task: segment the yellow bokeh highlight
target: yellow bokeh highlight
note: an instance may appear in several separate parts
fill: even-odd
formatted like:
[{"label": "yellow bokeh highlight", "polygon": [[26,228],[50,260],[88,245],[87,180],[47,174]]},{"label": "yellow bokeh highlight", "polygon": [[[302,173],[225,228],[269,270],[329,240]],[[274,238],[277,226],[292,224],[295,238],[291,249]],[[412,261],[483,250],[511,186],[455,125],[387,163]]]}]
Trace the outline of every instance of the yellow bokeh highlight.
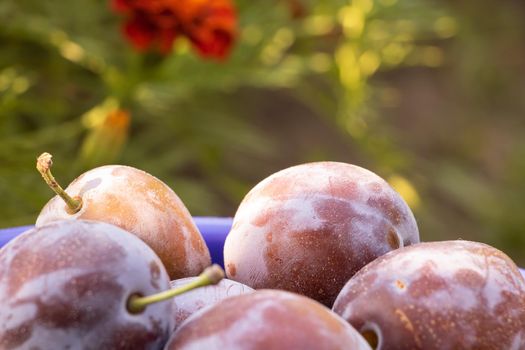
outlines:
[{"label": "yellow bokeh highlight", "polygon": [[352,3],[352,5],[360,9],[364,14],[368,14],[372,11],[374,4],[373,0],[353,0]]},{"label": "yellow bokeh highlight", "polygon": [[399,43],[394,43],[389,44],[383,48],[381,52],[382,54],[382,60],[385,64],[394,66],[402,63],[409,51],[409,48]]},{"label": "yellow bokeh highlight", "polygon": [[25,76],[19,74],[16,69],[12,67],[8,67],[3,70],[0,74],[0,92],[9,90],[16,95],[22,94],[28,90],[31,85],[30,80]]},{"label": "yellow bokeh highlight", "polygon": [[273,65],[278,63],[283,57],[285,50],[293,44],[295,40],[295,35],[293,31],[289,28],[283,27],[278,30],[275,34],[271,42],[265,47],[263,49],[260,56],[262,63],[266,65]]},{"label": "yellow bokeh highlight", "polygon": [[80,62],[85,58],[86,54],[84,49],[78,44],[70,40],[68,36],[65,32],[58,30],[53,30],[49,35],[49,42],[53,45],[57,47],[61,55],[65,58],[76,63]]},{"label": "yellow bokeh highlight", "polygon": [[303,29],[306,34],[311,35],[324,35],[329,33],[333,30],[335,26],[335,22],[333,16],[321,15],[314,15],[305,19],[303,23]]},{"label": "yellow bokeh highlight", "polygon": [[28,81],[30,80],[25,77],[18,77],[13,80],[12,85],[13,92],[17,94],[21,94],[28,90],[29,86],[30,88],[30,82]]},{"label": "yellow bokeh highlight", "polygon": [[352,6],[346,6],[341,8],[338,14],[339,19],[343,27],[343,31],[346,37],[351,38],[356,38],[360,37],[363,32],[365,24],[365,15],[362,9],[358,7]]},{"label": "yellow bokeh highlight", "polygon": [[13,80],[17,77],[17,73],[15,69],[11,67],[4,69],[0,74],[0,91],[2,91],[6,90],[11,87]]},{"label": "yellow bokeh highlight", "polygon": [[369,50],[365,52],[359,57],[359,63],[360,69],[363,74],[368,76],[374,74],[377,70],[379,67],[381,62],[379,56],[375,51]]},{"label": "yellow bokeh highlight", "polygon": [[268,45],[261,51],[260,58],[262,63],[266,65],[273,65],[277,63],[282,57],[283,52],[280,48],[274,45]]},{"label": "yellow bokeh highlight", "polygon": [[275,44],[283,48],[285,47],[289,47],[293,43],[295,39],[295,35],[293,31],[289,28],[283,27],[278,30],[275,35],[273,40]]},{"label": "yellow bokeh highlight", "polygon": [[355,89],[360,86],[361,80],[361,72],[357,60],[356,48],[352,44],[346,43],[338,48],[335,54],[336,61],[338,65],[339,69],[340,79],[341,83],[346,87],[350,89]]},{"label": "yellow bokeh highlight", "polygon": [[434,29],[437,35],[442,38],[448,38],[452,37],[457,34],[458,30],[458,26],[457,22],[454,18],[446,16],[444,16],[437,19],[434,24]]},{"label": "yellow bokeh highlight", "polygon": [[70,41],[65,41],[67,42],[63,42],[59,47],[59,50],[62,56],[67,59],[74,62],[79,62],[83,60],[85,56],[85,52],[83,48],[79,45],[75,43]]},{"label": "yellow bokeh highlight", "polygon": [[405,200],[409,207],[413,209],[417,209],[420,205],[421,200],[419,195],[415,187],[409,180],[402,176],[395,174],[388,178],[388,182],[401,196]]},{"label": "yellow bokeh highlight", "polygon": [[57,48],[60,55],[66,59],[89,69],[99,74],[106,71],[107,67],[105,60],[101,57],[93,55],[88,52],[80,45],[70,39],[66,33],[60,30],[54,30],[49,33],[48,38],[50,44]]},{"label": "yellow bokeh highlight", "polygon": [[119,103],[117,99],[113,98],[108,98],[101,104],[96,106],[87,112],[82,116],[82,122],[84,126],[89,129],[95,128],[101,126],[105,121],[107,116],[110,112],[119,109]]}]

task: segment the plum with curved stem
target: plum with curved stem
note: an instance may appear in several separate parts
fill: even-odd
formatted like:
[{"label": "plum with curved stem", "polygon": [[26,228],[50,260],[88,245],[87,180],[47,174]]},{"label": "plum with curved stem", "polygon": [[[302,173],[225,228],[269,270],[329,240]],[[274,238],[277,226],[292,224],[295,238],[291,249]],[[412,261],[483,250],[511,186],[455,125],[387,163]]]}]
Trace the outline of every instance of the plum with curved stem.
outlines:
[{"label": "plum with curved stem", "polygon": [[377,259],[360,270],[343,288],[336,300],[333,309],[370,340],[376,343],[378,350],[402,349],[525,349],[525,281],[513,261],[499,250],[482,243],[467,241],[443,241],[418,244],[393,251]]},{"label": "plum with curved stem", "polygon": [[178,196],[164,183],[150,174],[132,167],[117,165],[103,166],[87,171],[72,182],[65,190],[60,186],[51,173],[52,159],[50,154],[44,152],[37,160],[37,169],[51,188],[57,195],[46,204],[37,218],[36,227],[53,221],[82,219],[106,222],[120,227],[136,235],[149,245],[161,259],[165,266],[171,279],[195,276],[211,263],[210,253],[190,214]]}]

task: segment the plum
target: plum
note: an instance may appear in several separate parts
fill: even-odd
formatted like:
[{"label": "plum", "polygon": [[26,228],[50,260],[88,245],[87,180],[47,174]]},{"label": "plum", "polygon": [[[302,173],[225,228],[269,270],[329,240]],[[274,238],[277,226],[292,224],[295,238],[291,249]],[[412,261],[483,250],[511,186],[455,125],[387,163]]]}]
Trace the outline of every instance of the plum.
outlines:
[{"label": "plum", "polygon": [[[36,226],[40,226],[53,221],[83,219],[101,221],[118,226],[136,235],[149,245],[161,259],[166,268],[171,279],[195,276],[211,263],[210,253],[189,212],[177,195],[165,184],[155,177],[141,170],[129,166],[115,165],[103,166],[87,171],[72,182],[64,192],[57,183],[50,173],[51,155],[44,153],[38,159],[37,167],[51,187],[59,193],[45,205],[37,219]],[[68,201],[68,205],[62,200]]]},{"label": "plum", "polygon": [[290,349],[306,350],[311,349],[328,349],[371,350],[369,346],[359,333],[338,316],[316,301],[290,292],[274,290],[259,290],[252,293],[227,298],[214,305],[204,308],[190,316],[170,338],[164,350],[183,350],[196,349],[217,350],[232,349],[255,350]]},{"label": "plum", "polygon": [[[228,279],[222,279],[218,284],[207,286],[191,292],[191,293],[184,294],[173,300],[174,304],[174,320],[175,330],[186,319],[192,314],[206,306],[213,305],[226,298],[243,294],[253,292],[253,289],[245,285]],[[170,282],[171,288],[176,288],[190,283],[196,279],[196,277],[190,277],[176,280]]]},{"label": "plum", "polygon": [[166,341],[172,328],[172,301],[155,303],[136,313],[129,312],[127,307],[130,297],[136,295],[149,295],[170,289],[169,278],[160,260],[146,244],[135,236],[115,226],[106,223],[80,220],[72,221],[68,220],[49,224],[27,231],[0,249],[0,349],[160,349]]},{"label": "plum", "polygon": [[331,307],[338,293],[351,276],[367,263],[393,249],[419,242],[419,234],[415,218],[405,201],[379,176],[363,168],[353,165],[335,162],[318,162],[299,165],[275,173],[258,184],[249,192],[240,205],[235,215],[231,231],[225,241],[224,258],[227,277],[257,289],[262,288],[281,289],[305,295]]},{"label": "plum", "polygon": [[394,349],[525,349],[525,281],[515,264],[505,254],[493,247],[475,241],[449,241],[422,243],[390,252],[367,265],[348,281],[336,299],[333,309],[364,335],[381,350]]}]

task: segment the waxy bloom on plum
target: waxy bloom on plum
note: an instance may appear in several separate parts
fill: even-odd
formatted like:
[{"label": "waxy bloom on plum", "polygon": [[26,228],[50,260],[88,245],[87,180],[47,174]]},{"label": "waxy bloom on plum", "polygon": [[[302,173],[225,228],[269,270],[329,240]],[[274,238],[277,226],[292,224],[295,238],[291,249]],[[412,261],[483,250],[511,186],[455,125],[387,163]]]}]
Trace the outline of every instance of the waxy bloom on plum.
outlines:
[{"label": "waxy bloom on plum", "polygon": [[171,50],[173,43],[178,37],[185,36],[202,56],[219,59],[225,58],[229,53],[235,38],[237,19],[235,8],[230,0],[112,0],[113,7],[116,11],[126,15],[127,19],[123,27],[124,34],[137,50],[142,51],[155,50],[167,55]]}]

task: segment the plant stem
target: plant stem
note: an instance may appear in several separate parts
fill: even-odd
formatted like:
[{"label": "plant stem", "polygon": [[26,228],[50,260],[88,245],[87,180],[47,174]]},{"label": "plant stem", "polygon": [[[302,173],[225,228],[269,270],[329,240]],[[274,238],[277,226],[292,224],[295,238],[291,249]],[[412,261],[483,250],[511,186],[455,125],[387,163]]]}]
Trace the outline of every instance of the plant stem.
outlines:
[{"label": "plant stem", "polygon": [[149,304],[167,300],[176,296],[187,292],[193,289],[217,283],[224,278],[224,271],[219,265],[215,264],[205,269],[197,278],[197,279],[187,284],[180,287],[171,289],[157,294],[143,297],[136,295],[131,296],[128,301],[128,311],[131,313],[141,313]]},{"label": "plant stem", "polygon": [[70,214],[74,214],[80,210],[82,206],[82,199],[79,197],[72,197],[68,195],[58,183],[53,176],[50,169],[53,163],[52,160],[52,155],[44,151],[37,159],[36,167],[50,188],[59,196],[63,199],[67,206],[67,209]]}]

